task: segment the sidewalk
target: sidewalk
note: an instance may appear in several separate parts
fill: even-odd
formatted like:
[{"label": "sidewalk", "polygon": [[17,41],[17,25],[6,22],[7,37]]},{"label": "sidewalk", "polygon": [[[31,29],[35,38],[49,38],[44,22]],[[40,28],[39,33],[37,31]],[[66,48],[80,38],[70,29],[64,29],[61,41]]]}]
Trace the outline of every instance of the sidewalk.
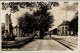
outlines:
[{"label": "sidewalk", "polygon": [[47,39],[49,40],[44,39],[43,41],[42,39],[42,45],[40,47],[39,51],[70,51],[70,50],[61,44],[54,40],[49,39],[51,40]]},{"label": "sidewalk", "polygon": [[61,38],[65,40],[70,41],[70,42],[78,44],[78,37],[74,36],[63,36],[53,35],[50,37]]},{"label": "sidewalk", "polygon": [[52,35],[51,37],[55,40],[67,47],[72,50],[78,50],[78,37],[74,36],[64,36]]}]

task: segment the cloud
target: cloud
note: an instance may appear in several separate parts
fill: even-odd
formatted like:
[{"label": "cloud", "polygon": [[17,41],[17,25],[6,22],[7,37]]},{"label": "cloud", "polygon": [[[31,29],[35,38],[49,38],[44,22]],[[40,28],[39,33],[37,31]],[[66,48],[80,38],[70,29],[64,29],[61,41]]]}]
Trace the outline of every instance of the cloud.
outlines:
[{"label": "cloud", "polygon": [[[53,27],[48,30],[51,30],[55,28],[57,28],[58,24],[59,25],[65,20],[71,21],[72,20],[74,16],[76,11],[73,10],[79,10],[77,9],[78,7],[78,3],[77,2],[73,3],[75,2],[69,2],[68,5],[69,7],[67,8],[69,8],[67,12],[67,19],[66,17],[66,13],[65,9],[62,8],[65,8],[64,2],[60,2],[60,6],[58,7],[54,7],[50,10],[48,11],[51,12],[52,15],[54,15],[54,20],[55,18],[54,25],[55,26],[51,26]],[[72,7],[75,7],[75,9],[72,9]],[[62,11],[62,9],[63,9],[63,10]]]},{"label": "cloud", "polygon": [[11,14],[11,18],[13,24],[11,25],[16,26],[17,22],[17,18],[18,18],[23,15],[24,15],[25,12],[27,12],[31,14],[34,12],[29,10],[31,9],[27,9],[19,8],[19,11],[15,12],[16,13],[11,13],[10,10],[11,9],[5,10],[1,10],[1,23],[5,23],[5,15],[8,14],[6,13]]},{"label": "cloud", "polygon": [[[78,2],[76,2],[71,5],[67,5],[67,11],[74,11],[78,10]],[[66,10],[66,7],[65,7],[63,8],[62,9],[62,10]]]},{"label": "cloud", "polygon": [[[65,21],[66,17],[66,14],[64,2],[60,2],[60,6],[56,7],[52,7],[52,9],[48,11],[50,12],[51,12],[51,13],[54,17],[55,21],[54,22],[54,26],[51,26],[53,27],[49,29],[54,29],[55,28],[63,22],[64,19]],[[68,10],[67,15],[67,21],[68,19],[70,22],[71,18],[72,20],[75,14],[76,10],[79,10],[77,9],[78,7],[78,2],[69,2],[67,5],[67,10]],[[20,11],[15,12],[17,13],[12,13],[11,16],[12,22],[14,27],[17,23],[17,18],[23,15],[24,15],[24,14],[26,11],[31,14],[34,12],[30,11],[30,9],[27,9],[19,8]],[[2,9],[1,18],[1,22],[4,23],[5,21],[5,14],[7,13],[11,13],[7,10],[8,11],[3,11]],[[35,8],[35,10],[36,10],[36,9]]]}]

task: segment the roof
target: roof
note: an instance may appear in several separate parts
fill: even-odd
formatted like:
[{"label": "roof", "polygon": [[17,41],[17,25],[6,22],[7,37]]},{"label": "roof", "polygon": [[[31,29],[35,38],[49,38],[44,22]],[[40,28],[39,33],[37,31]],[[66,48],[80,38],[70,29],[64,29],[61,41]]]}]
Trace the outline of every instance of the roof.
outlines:
[{"label": "roof", "polygon": [[65,25],[69,25],[71,23],[68,21],[62,21],[64,22],[57,27]]}]

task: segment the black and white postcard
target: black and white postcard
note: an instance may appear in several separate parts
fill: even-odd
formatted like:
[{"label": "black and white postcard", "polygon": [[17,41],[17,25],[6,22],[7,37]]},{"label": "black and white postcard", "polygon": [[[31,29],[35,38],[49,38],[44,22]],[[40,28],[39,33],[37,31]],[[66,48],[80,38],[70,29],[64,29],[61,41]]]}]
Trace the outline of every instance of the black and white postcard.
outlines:
[{"label": "black and white postcard", "polygon": [[63,53],[66,51],[68,52],[68,51],[72,52],[73,51],[77,51],[79,50],[78,37],[79,39],[78,34],[78,16],[79,18],[78,13],[79,13],[78,9],[78,6],[79,2],[77,1],[47,1],[49,2],[45,1],[40,1],[42,2],[38,1],[2,1],[0,5],[1,5],[1,18],[0,16],[1,22],[1,51],[14,51],[12,52],[17,51],[25,51],[30,52],[28,51],[33,51],[33,53],[34,53],[34,51],[40,52],[41,51],[57,51],[59,52],[64,51]]}]

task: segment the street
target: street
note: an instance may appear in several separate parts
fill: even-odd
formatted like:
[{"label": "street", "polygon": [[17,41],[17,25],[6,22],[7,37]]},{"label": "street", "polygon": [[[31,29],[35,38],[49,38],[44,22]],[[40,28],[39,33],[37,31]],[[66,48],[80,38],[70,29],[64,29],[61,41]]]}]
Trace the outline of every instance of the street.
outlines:
[{"label": "street", "polygon": [[64,50],[70,50],[68,49],[54,40],[50,39],[44,39],[40,40],[42,39],[38,39],[26,45],[21,48],[20,49],[20,50],[33,51],[44,51],[57,50],[61,50],[59,51]]},{"label": "street", "polygon": [[[32,41],[29,43],[20,48],[16,49],[17,48],[12,49],[6,49],[8,50],[12,51],[10,50],[14,51],[12,50],[25,51],[66,51],[77,50],[77,44],[78,46],[77,42],[78,44],[77,37],[74,37],[70,36],[72,37],[68,36],[58,36],[56,35],[55,37],[53,34],[51,39],[49,36],[44,37],[44,39],[36,39],[33,41]],[[3,49],[3,50],[7,50],[5,49]],[[58,39],[57,40],[57,38],[58,38]],[[75,41],[75,42],[74,43],[74,41]]]}]

